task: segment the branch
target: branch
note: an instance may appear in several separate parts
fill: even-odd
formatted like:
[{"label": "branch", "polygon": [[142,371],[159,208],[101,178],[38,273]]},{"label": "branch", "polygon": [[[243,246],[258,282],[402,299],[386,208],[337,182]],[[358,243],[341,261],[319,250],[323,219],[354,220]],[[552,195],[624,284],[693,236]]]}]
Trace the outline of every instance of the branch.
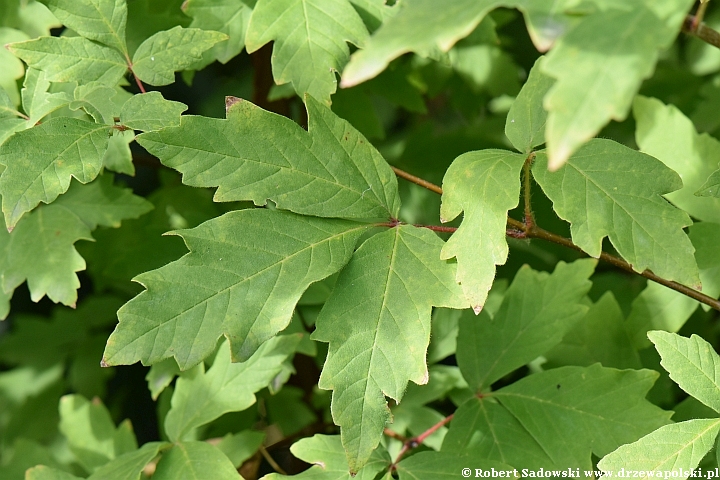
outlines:
[{"label": "branch", "polygon": [[702,11],[698,11],[698,16],[687,15],[682,26],[682,31],[690,36],[694,36],[707,43],[720,49],[720,32],[713,29],[702,23]]},{"label": "branch", "polygon": [[[599,259],[628,272],[637,274],[696,300],[720,312],[720,301],[687,286],[658,276],[649,270],[641,272],[635,271],[631,265],[623,259],[605,252],[601,252]],[[507,217],[507,235],[514,238],[538,238],[561,245],[587,255],[580,247],[573,243],[571,239],[552,233],[533,224],[529,225],[509,217]],[[442,189],[438,186],[396,168],[392,167],[398,176],[412,182],[438,194],[442,194]],[[428,228],[435,231],[450,232],[452,227],[418,226]]]},{"label": "branch", "polygon": [[453,413],[443,419],[418,436],[409,439],[404,442],[403,446],[395,460],[390,467],[391,472],[395,471],[398,463],[399,463],[406,453],[422,444],[427,438],[451,421],[455,413]]}]

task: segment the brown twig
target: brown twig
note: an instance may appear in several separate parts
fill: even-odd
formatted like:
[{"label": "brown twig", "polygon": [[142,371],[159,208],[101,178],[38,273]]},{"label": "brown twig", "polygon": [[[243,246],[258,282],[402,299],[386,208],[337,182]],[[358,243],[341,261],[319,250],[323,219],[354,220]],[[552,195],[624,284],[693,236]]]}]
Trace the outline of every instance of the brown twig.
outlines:
[{"label": "brown twig", "polygon": [[[720,301],[687,286],[661,277],[648,270],[641,272],[634,270],[631,264],[620,258],[602,251],[599,259],[625,271],[640,275],[646,278],[692,298],[720,312]],[[554,234],[535,225],[529,226],[522,222],[508,217],[507,222],[508,229],[505,234],[514,238],[538,238],[561,245],[587,255],[580,247],[573,243],[571,239]],[[442,195],[442,188],[438,186],[393,167],[393,169],[398,176],[421,186]]]},{"label": "brown twig", "polygon": [[[702,23],[702,11],[698,9],[697,15],[687,15],[682,26],[682,31],[687,34],[696,37],[705,42],[718,48],[720,48],[720,32],[713,29]],[[708,4],[701,4],[701,7]]]},{"label": "brown twig", "polygon": [[288,475],[272,457],[268,452],[262,445],[258,448],[260,452],[265,459],[276,472],[284,475]]},{"label": "brown twig", "polygon": [[384,435],[391,438],[398,440],[404,443],[408,441],[408,438],[388,428],[385,428],[383,432]]},{"label": "brown twig", "polygon": [[454,415],[455,414],[450,414],[442,420],[431,427],[418,436],[408,439],[404,442],[403,446],[395,460],[390,467],[391,472],[396,470],[398,464],[404,456],[406,454],[411,450],[418,447],[420,445],[431,435],[451,421]]}]

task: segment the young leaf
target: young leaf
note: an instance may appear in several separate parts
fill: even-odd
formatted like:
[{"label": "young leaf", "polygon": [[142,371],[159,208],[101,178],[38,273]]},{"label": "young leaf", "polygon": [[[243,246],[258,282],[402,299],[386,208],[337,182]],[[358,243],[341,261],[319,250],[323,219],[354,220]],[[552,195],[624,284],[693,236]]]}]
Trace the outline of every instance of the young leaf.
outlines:
[{"label": "young leaf", "polygon": [[216,44],[211,51],[214,57],[222,63],[226,63],[241,52],[245,45],[245,37],[252,9],[250,5],[241,0],[188,0],[182,4],[183,13],[193,18],[190,27],[206,30],[218,31],[225,34],[229,37],[227,41]]},{"label": "young leaf", "polygon": [[292,82],[294,89],[301,97],[308,94],[329,105],[331,96],[336,90],[335,72],[339,72],[345,65],[349,56],[348,42],[361,47],[369,34],[361,18],[348,0],[325,0],[320,4],[310,0],[258,0],[251,15],[245,40],[247,50],[250,54],[274,39],[272,62],[273,76],[277,85]]},{"label": "young leaf", "polygon": [[87,471],[92,472],[113,459],[123,454],[137,449],[137,443],[129,421],[124,422],[116,428],[105,406],[97,400],[91,402],[78,395],[67,395],[61,398],[59,409],[61,417],[59,428],[67,439],[70,448],[80,463]]},{"label": "young leaf", "polygon": [[703,197],[707,197],[709,196],[713,197],[720,198],[720,170],[714,170],[707,179],[698,190],[695,195]]},{"label": "young leaf", "polygon": [[598,257],[601,252],[602,239],[607,235],[619,254],[630,263],[635,271],[641,272],[647,269],[662,277],[695,287],[701,286],[693,253],[694,249],[682,228],[692,223],[687,214],[669,204],[660,196],[682,188],[682,182],[678,175],[656,159],[609,140],[594,139],[582,147],[559,172],[548,172],[548,157],[543,151],[537,154],[533,175],[553,204],[555,210],[560,217],[570,222],[573,242],[591,256]]},{"label": "young leaf", "polygon": [[182,113],[187,110],[187,105],[177,102],[165,100],[160,92],[149,92],[144,94],[139,94],[132,97],[124,104],[119,115],[120,120],[120,124],[136,130],[140,130],[144,132],[154,131],[169,127],[176,127],[180,126]]},{"label": "young leaf", "polygon": [[138,142],[166,165],[183,173],[183,181],[186,185],[208,187],[220,186],[215,195],[215,201],[251,200],[257,205],[265,205],[268,199],[276,203],[278,208],[315,216],[386,220],[397,217],[399,206],[396,177],[377,150],[347,122],[334,115],[331,111],[310,97],[306,99],[309,121],[309,131],[305,131],[290,119],[273,114],[240,99],[228,97],[227,120],[189,116],[183,117],[180,127],[139,135]]},{"label": "young leaf", "polygon": [[513,103],[507,116],[505,127],[505,134],[516,149],[522,153],[528,154],[536,147],[545,143],[545,133],[547,114],[543,106],[543,98],[554,83],[553,79],[541,72],[543,57],[536,61],[526,82]]},{"label": "young leaf", "polygon": [[81,84],[97,81],[109,86],[115,86],[125,73],[128,67],[126,60],[117,50],[99,44],[81,37],[43,37],[32,40],[10,44],[7,48],[31,67],[43,71],[47,80],[53,82],[77,82]]},{"label": "young leaf", "polygon": [[588,367],[563,367],[528,376],[493,393],[494,397],[516,418],[558,466],[591,469],[591,453],[601,457],[616,449],[620,445],[634,441],[668,422],[670,412],[665,412],[645,399],[646,394],[658,376],[657,372],[646,370],[620,370],[604,368],[597,364]]},{"label": "young leaf", "polygon": [[665,105],[657,99],[637,96],[633,104],[633,113],[637,124],[635,136],[641,151],[655,157],[679,174],[683,182],[682,188],[664,196],[693,217],[708,222],[720,222],[720,198],[705,198],[694,195],[717,167],[720,156],[720,142],[707,134],[698,134],[691,120],[673,105]]},{"label": "young leaf", "polygon": [[366,43],[364,47],[353,54],[342,75],[341,87],[350,87],[375,77],[386,68],[390,61],[407,52],[415,52],[424,57],[435,56],[440,51],[446,52],[460,39],[471,33],[489,11],[499,6],[509,6],[515,3],[498,0],[459,0],[445,4],[441,9],[434,0],[418,0],[408,3],[401,3],[396,14],[385,22]]},{"label": "young leaf", "polygon": [[167,443],[159,442],[151,442],[143,445],[140,449],[122,454],[95,470],[88,480],[130,480],[139,479],[142,472],[145,467],[151,460],[157,456],[161,449],[167,446]]},{"label": "young leaf", "polygon": [[596,264],[595,260],[585,259],[569,264],[560,261],[552,275],[542,272],[537,272],[525,266],[520,269],[506,293],[500,308],[492,319],[487,315],[474,318],[466,316],[461,317],[458,336],[457,361],[465,379],[473,390],[480,391],[507,374],[533,360],[561,342],[565,335],[589,309],[581,302],[592,285],[588,279],[593,272]]},{"label": "young leaf", "polygon": [[[354,476],[350,472],[346,455],[339,436],[323,435],[317,434],[312,437],[302,439],[294,443],[290,448],[294,456],[314,466],[300,474],[292,477],[301,480],[305,479],[318,480],[371,480],[390,465],[391,461],[390,457],[385,449],[381,447],[373,451],[367,463]],[[288,477],[273,473],[263,478],[267,480],[282,480]]]},{"label": "young leaf", "polygon": [[174,82],[175,78],[174,72],[182,70],[192,65],[202,58],[203,53],[217,43],[227,39],[227,35],[217,32],[177,26],[169,30],[158,32],[143,42],[137,49],[133,56],[132,70],[142,81],[154,86],[168,85]]},{"label": "young leaf", "polygon": [[660,50],[668,47],[676,37],[683,17],[692,4],[692,0],[684,0],[672,3],[672,8],[664,8],[652,2],[639,2],[632,8],[605,8],[585,17],[556,44],[543,63],[544,72],[557,80],[546,97],[544,105],[548,112],[546,135],[550,170],[558,170],[581,145],[597,134],[610,119],[624,120],[643,79],[652,73]]},{"label": "young leaf", "polygon": [[389,414],[384,395],[400,401],[409,380],[419,384],[428,383],[428,372],[425,360],[429,340],[431,306],[463,308],[468,306],[455,280],[455,266],[439,259],[443,242],[431,231],[410,226],[400,226],[376,235],[363,243],[339,276],[335,287],[317,319],[313,339],[329,343],[329,350],[319,383],[320,389],[333,390],[332,411],[334,422],[340,426],[351,472],[356,472],[364,465],[379,442]]},{"label": "young leaf", "polygon": [[598,468],[613,475],[623,468],[627,471],[671,471],[690,472],[695,470],[707,452],[713,447],[720,428],[720,419],[694,419],[683,422],[664,426],[633,443],[622,446],[603,458],[598,464]]},{"label": "young leaf", "polygon": [[3,200],[3,210],[7,227],[12,230],[23,215],[37,206],[40,202],[51,203],[61,194],[67,191],[73,176],[83,184],[93,180],[99,173],[102,167],[102,159],[108,144],[109,127],[69,117],[58,117],[16,134],[0,147],[0,164],[7,166],[0,178],[0,190]]},{"label": "young leaf", "polygon": [[163,454],[152,477],[155,480],[170,480],[211,478],[215,480],[243,480],[230,461],[220,450],[206,442],[193,441],[191,442],[183,442],[174,444],[172,448]]},{"label": "young leaf", "polygon": [[674,381],[685,391],[709,407],[720,413],[720,358],[709,343],[700,337],[693,334],[689,339],[672,333],[660,331],[652,331],[647,334],[662,358],[661,365],[668,371],[670,378]]},{"label": "young leaf", "polygon": [[281,370],[286,359],[293,354],[301,338],[300,334],[277,336],[265,342],[247,361],[240,363],[231,363],[230,347],[227,341],[222,344],[211,368],[206,373],[202,365],[182,376],[177,381],[172,399],[172,406],[165,419],[165,430],[170,440],[174,442],[180,441],[193,429],[205,424],[229,412],[242,411],[254,404],[256,400],[255,393],[268,385]]},{"label": "young leaf", "polygon": [[82,36],[99,42],[118,50],[127,56],[127,47],[125,41],[125,33],[127,17],[127,5],[126,0],[41,0],[62,23]]},{"label": "young leaf", "polygon": [[508,253],[506,230],[507,212],[518,205],[520,186],[520,171],[525,160],[523,155],[502,150],[484,150],[475,152],[469,152],[458,157],[448,169],[443,180],[443,193],[440,214],[442,222],[450,221],[465,211],[464,219],[460,227],[442,248],[441,259],[457,258],[458,265],[457,282],[461,284],[464,293],[477,314],[481,310],[495,276],[495,265],[505,264]]},{"label": "young leaf", "polygon": [[233,359],[242,361],[248,358],[267,340],[286,327],[290,321],[295,304],[309,285],[334,273],[347,263],[361,234],[367,230],[368,225],[338,220],[320,219],[264,209],[251,209],[231,212],[205,223],[194,229],[174,232],[185,240],[191,252],[179,260],[156,270],[139,275],[136,280],[148,289],[124,306],[118,313],[119,323],[108,341],[103,360],[108,365],[131,364],[139,360],[148,365],[173,356],[183,371],[197,364],[214,350],[218,338],[223,334],[229,338]]}]

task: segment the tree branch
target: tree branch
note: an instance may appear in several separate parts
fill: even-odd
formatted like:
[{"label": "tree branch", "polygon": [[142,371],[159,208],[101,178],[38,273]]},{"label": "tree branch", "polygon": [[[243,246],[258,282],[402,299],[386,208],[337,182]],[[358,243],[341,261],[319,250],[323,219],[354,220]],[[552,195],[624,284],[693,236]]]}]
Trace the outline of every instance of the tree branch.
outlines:
[{"label": "tree branch", "polygon": [[396,470],[398,464],[406,453],[422,444],[427,438],[451,421],[454,415],[454,413],[444,418],[444,419],[437,423],[421,434],[415,437],[409,439],[404,442],[403,446],[394,462],[393,463],[390,468],[391,472]]},{"label": "tree branch", "polygon": [[702,23],[702,12],[698,10],[698,16],[691,15],[687,15],[682,26],[682,32],[695,37],[715,47],[720,48],[720,32],[713,29]]},{"label": "tree branch", "polygon": [[[648,270],[641,272],[635,271],[630,264],[621,258],[602,251],[599,259],[628,272],[640,275],[646,278],[692,298],[720,312],[720,301],[687,286],[661,277]],[[561,245],[587,255],[583,250],[569,239],[543,229],[534,224],[528,225],[512,218],[507,217],[507,235],[514,238],[538,238]],[[399,169],[392,167],[398,176],[438,194],[442,194],[442,188]],[[451,232],[452,227],[442,227],[415,225],[422,227],[429,228],[436,231]]]}]

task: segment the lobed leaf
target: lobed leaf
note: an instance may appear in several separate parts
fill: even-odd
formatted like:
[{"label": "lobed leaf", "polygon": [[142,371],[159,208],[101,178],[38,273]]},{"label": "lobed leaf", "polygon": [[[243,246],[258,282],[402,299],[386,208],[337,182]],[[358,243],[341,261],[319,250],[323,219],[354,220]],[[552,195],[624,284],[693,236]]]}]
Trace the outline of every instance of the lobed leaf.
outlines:
[{"label": "lobed leaf", "polygon": [[584,145],[559,172],[548,172],[548,156],[543,152],[538,152],[532,174],[553,203],[554,209],[560,217],[570,222],[573,242],[596,259],[600,255],[602,240],[606,235],[620,255],[625,258],[638,273],[649,269],[659,276],[695,287],[700,287],[697,265],[693,256],[694,249],[682,228],[692,223],[687,214],[671,205],[660,196],[683,187],[678,175],[656,159],[609,140],[595,139]]},{"label": "lobed leaf", "polygon": [[441,259],[457,258],[458,266],[456,281],[461,284],[463,292],[477,314],[482,309],[495,276],[495,265],[504,264],[507,258],[506,224],[508,211],[517,206],[520,190],[520,172],[525,161],[524,155],[501,150],[492,149],[466,153],[455,159],[448,169],[443,180],[443,193],[440,214],[442,223],[452,220],[464,211],[463,223],[442,248]]},{"label": "lobed leaf", "polygon": [[140,135],[137,141],[165,165],[182,172],[185,185],[219,188],[214,196],[216,201],[252,200],[256,205],[265,205],[270,199],[280,208],[307,215],[364,219],[387,219],[396,218],[399,208],[396,177],[377,150],[355,129],[312,98],[307,98],[309,128],[307,132],[290,119],[273,114],[240,99],[228,97],[227,120],[189,116],[183,117],[180,127]]},{"label": "lobed leaf", "polygon": [[421,385],[428,382],[428,369],[425,361],[430,331],[431,306],[458,308],[468,307],[455,280],[455,266],[442,260],[439,256],[443,243],[432,231],[411,226],[400,226],[378,234],[364,242],[341,273],[317,320],[312,339],[329,343],[329,351],[319,382],[320,388],[333,391],[331,412],[335,423],[339,425],[351,472],[355,472],[366,463],[380,440],[389,413],[384,395],[400,402],[409,380]]},{"label": "lobed leaf", "polygon": [[126,304],[118,313],[119,323],[108,341],[103,360],[108,365],[129,364],[140,361],[148,365],[172,356],[176,359],[181,369],[185,370],[197,364],[214,350],[221,334],[229,338],[233,360],[246,360],[265,342],[287,326],[297,301],[309,285],[334,273],[347,263],[361,234],[367,230],[368,225],[339,220],[320,219],[264,209],[251,209],[231,212],[205,223],[194,229],[175,232],[185,240],[191,253],[159,269],[139,275],[136,280],[148,289]]},{"label": "lobed leaf", "polygon": [[183,12],[193,19],[189,27],[221,32],[227,35],[228,39],[215,45],[211,50],[212,56],[222,63],[226,63],[241,52],[245,45],[245,37],[252,10],[251,6],[242,0],[188,0],[182,4]]},{"label": "lobed leaf", "polygon": [[291,83],[300,97],[308,94],[329,105],[331,96],[336,90],[335,72],[339,72],[345,65],[349,56],[348,41],[361,48],[369,34],[361,18],[348,0],[258,0],[250,18],[245,40],[247,50],[250,54],[270,41],[274,41],[272,60],[273,76],[277,84]]}]

